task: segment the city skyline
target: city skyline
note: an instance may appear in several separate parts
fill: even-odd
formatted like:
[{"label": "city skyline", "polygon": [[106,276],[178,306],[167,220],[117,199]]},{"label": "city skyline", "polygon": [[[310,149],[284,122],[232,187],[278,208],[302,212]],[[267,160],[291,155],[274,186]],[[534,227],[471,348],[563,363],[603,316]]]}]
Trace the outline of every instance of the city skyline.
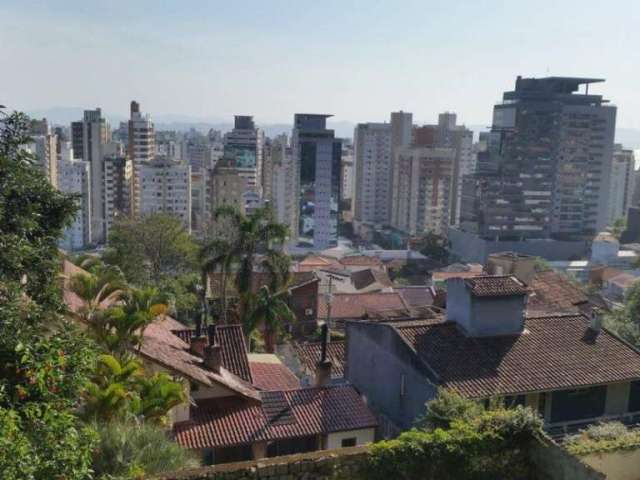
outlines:
[{"label": "city skyline", "polygon": [[[126,17],[119,2],[102,5],[70,1],[60,6],[36,1],[6,2],[0,8],[0,52],[5,69],[15,73],[0,78],[1,102],[12,109],[32,111],[61,106],[88,108],[101,107],[105,113],[125,116],[130,99],[137,97],[154,119],[169,115],[210,121],[245,114],[254,115],[258,124],[289,123],[294,112],[333,112],[335,120],[354,123],[386,120],[390,111],[411,110],[417,120],[432,121],[441,111],[455,111],[465,125],[489,125],[492,107],[501,92],[510,89],[514,77],[577,76],[604,78],[608,81],[594,93],[604,93],[619,107],[619,127],[640,129],[640,102],[634,89],[635,67],[630,46],[640,38],[633,21],[639,5],[621,1],[603,10],[594,2],[569,2],[514,6],[497,2],[480,2],[462,7],[431,2],[404,2],[399,7],[365,2],[306,4],[283,2],[246,2],[242,8],[222,3],[191,2],[187,8],[175,2],[159,5],[140,2],[128,6]],[[47,88],[42,88],[42,71],[53,72],[46,77]]]}]

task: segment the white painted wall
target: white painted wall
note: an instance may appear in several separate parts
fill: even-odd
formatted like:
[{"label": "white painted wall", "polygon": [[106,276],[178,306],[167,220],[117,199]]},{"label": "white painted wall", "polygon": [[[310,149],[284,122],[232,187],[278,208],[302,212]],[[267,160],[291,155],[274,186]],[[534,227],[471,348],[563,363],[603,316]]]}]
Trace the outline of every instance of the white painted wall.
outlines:
[{"label": "white painted wall", "polygon": [[358,446],[373,442],[375,437],[375,428],[369,428],[365,429],[354,430],[332,433],[327,436],[326,449],[333,449],[342,447],[341,443],[343,439],[356,437],[356,445]]}]

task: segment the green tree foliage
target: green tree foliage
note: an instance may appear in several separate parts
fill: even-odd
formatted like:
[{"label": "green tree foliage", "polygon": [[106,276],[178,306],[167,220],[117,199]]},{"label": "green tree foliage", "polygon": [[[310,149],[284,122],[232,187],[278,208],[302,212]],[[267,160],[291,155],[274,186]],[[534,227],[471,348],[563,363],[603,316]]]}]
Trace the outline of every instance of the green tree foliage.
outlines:
[{"label": "green tree foliage", "polygon": [[227,311],[227,299],[226,286],[227,278],[232,275],[234,279],[236,289],[240,299],[240,319],[246,322],[249,314],[249,305],[252,301],[253,290],[253,271],[257,264],[257,255],[261,254],[267,257],[273,257],[278,254],[275,246],[284,242],[289,234],[287,226],[276,222],[271,209],[265,208],[254,211],[250,216],[246,216],[231,206],[224,206],[217,209],[214,214],[216,222],[223,223],[226,227],[224,236],[218,236],[204,244],[200,252],[200,259],[203,281],[208,274],[218,272],[222,273],[222,280],[223,316]]},{"label": "green tree foliage", "polygon": [[420,253],[431,258],[432,259],[443,263],[447,263],[449,259],[449,245],[446,238],[433,232],[427,232],[418,240],[417,245]]},{"label": "green tree foliage", "polygon": [[130,422],[112,422],[95,425],[99,435],[98,448],[100,455],[96,456],[93,465],[96,476],[99,480],[132,479],[144,478],[164,472],[176,470],[199,465],[190,452],[181,448],[167,437],[165,432],[162,428],[148,423],[141,424]]},{"label": "green tree foliage", "polygon": [[57,248],[57,239],[72,219],[75,209],[74,199],[55,190],[38,170],[31,165],[30,157],[18,148],[26,141],[27,118],[20,114],[6,115],[0,111],[0,438],[0,478],[42,480],[54,478],[77,480],[89,478],[93,437],[91,429],[83,426],[74,413],[93,362],[92,346],[88,339],[61,318],[60,285],[58,279],[60,261]]},{"label": "green tree foliage", "polygon": [[627,291],[623,308],[614,310],[605,316],[605,326],[613,331],[630,343],[638,347],[640,346],[640,282],[636,282]]},{"label": "green tree foliage", "polygon": [[468,421],[476,417],[483,411],[483,407],[479,403],[461,396],[453,390],[445,389],[440,389],[437,396],[426,404],[426,414],[418,419],[416,426],[423,429],[432,430],[436,428],[449,428],[453,421],[459,420]]},{"label": "green tree foliage", "polygon": [[28,117],[17,113],[7,116],[0,110],[0,275],[3,282],[22,283],[26,294],[39,303],[49,305],[56,311],[59,304],[58,284],[51,281],[57,277],[59,266],[57,242],[65,227],[70,224],[76,209],[74,198],[59,192],[49,184],[41,172],[32,166],[32,157],[18,147],[27,142]]},{"label": "green tree foliage", "polygon": [[133,416],[141,420],[149,421],[157,423],[165,423],[170,409],[185,401],[186,397],[183,386],[164,373],[158,373],[148,376],[138,361],[133,359],[119,361],[116,357],[104,354],[98,358],[96,370],[84,393],[85,404],[83,410],[85,418],[101,421],[124,420]]},{"label": "green tree foliage", "polygon": [[172,278],[178,275],[191,272],[196,267],[197,247],[189,234],[184,228],[179,219],[173,216],[159,213],[144,216],[139,219],[121,218],[115,222],[108,239],[108,247],[103,257],[105,263],[118,266],[123,272],[129,282],[140,287],[151,285],[158,285],[167,278]]},{"label": "green tree foliage", "polygon": [[625,218],[619,216],[613,223],[609,228],[610,232],[615,238],[619,240],[623,233],[626,229],[627,224]]}]

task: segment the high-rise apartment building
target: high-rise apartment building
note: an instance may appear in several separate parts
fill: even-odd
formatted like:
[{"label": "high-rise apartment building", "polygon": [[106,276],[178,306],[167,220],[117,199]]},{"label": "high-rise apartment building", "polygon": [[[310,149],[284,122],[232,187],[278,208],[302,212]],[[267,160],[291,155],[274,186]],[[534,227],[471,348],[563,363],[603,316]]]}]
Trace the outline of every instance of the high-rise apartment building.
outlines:
[{"label": "high-rise apartment building", "polygon": [[332,115],[320,114],[295,114],[292,138],[292,150],[296,171],[295,180],[296,184],[295,189],[299,196],[294,225],[298,225],[297,238],[300,244],[316,249],[325,249],[337,244],[338,231],[341,181],[341,140],[336,138],[333,130],[326,128],[326,119]]},{"label": "high-rise apartment building", "polygon": [[293,235],[297,233],[298,226],[295,222],[298,198],[295,189],[296,182],[295,181],[296,170],[293,158],[292,150],[289,145],[287,136],[283,134],[274,138],[271,143],[270,153],[271,185],[270,190],[269,203],[271,207],[275,212],[278,223],[287,224]]},{"label": "high-rise apartment building", "polygon": [[106,238],[106,228],[104,200],[104,161],[106,145],[111,141],[111,133],[109,124],[101,113],[101,108],[94,110],[88,110],[84,112],[82,135],[82,159],[89,164],[91,181],[91,227],[92,243],[103,243]]},{"label": "high-rise apartment building", "polygon": [[391,225],[397,229],[413,235],[429,232],[446,235],[451,216],[452,196],[452,187],[454,174],[455,150],[450,148],[410,146],[397,149],[396,153],[394,173],[394,194],[391,213]]},{"label": "high-rise apartment building", "polygon": [[130,108],[130,118],[128,122],[128,138],[127,151],[129,160],[132,162],[133,174],[133,178],[130,197],[132,199],[131,204],[132,214],[136,216],[141,213],[140,200],[141,196],[140,187],[140,171],[139,166],[146,162],[150,162],[155,156],[155,133],[154,126],[149,116],[141,114],[139,102],[131,101]]},{"label": "high-rise apartment building", "polygon": [[[464,183],[467,190],[463,195],[462,228],[474,231],[484,238],[516,239],[533,238],[577,238],[594,235],[607,225],[610,212],[608,206],[616,111],[616,107],[607,105],[602,96],[589,93],[589,86],[603,80],[568,77],[526,78],[518,77],[514,91],[504,93],[502,102],[494,107],[492,130],[488,138],[486,155],[479,158],[478,173]],[[584,84],[584,92],[579,91]]]},{"label": "high-rise apartment building", "polygon": [[52,133],[49,125],[46,119],[39,121],[33,120],[30,127],[30,135],[31,141],[23,147],[32,154],[35,160],[34,164],[41,170],[51,185],[58,186],[58,174],[57,170],[58,166],[57,155],[57,136]]},{"label": "high-rise apartment building", "polygon": [[393,168],[391,155],[392,145],[392,126],[387,123],[366,123],[356,125],[354,133],[354,152],[355,156],[353,209],[355,221],[364,223],[386,225],[390,223],[391,192]]},{"label": "high-rise apartment building", "polygon": [[635,187],[635,158],[633,150],[629,150],[623,149],[621,145],[615,145],[612,164],[610,181],[609,196],[609,215],[608,222],[611,226],[615,220],[619,218],[626,218],[629,207],[632,205],[632,198]]},{"label": "high-rise apartment building", "polygon": [[262,130],[256,127],[252,116],[235,116],[233,130],[224,135],[224,156],[230,158],[235,158],[235,165],[239,172],[247,181],[247,187],[261,194],[262,184],[262,174],[264,142],[264,134]]},{"label": "high-rise apartment building", "polygon": [[121,216],[131,216],[131,198],[133,175],[133,168],[131,160],[123,155],[114,152],[105,156],[104,161],[105,183],[104,187],[105,197],[105,211],[106,231],[107,237],[116,219]]},{"label": "high-rise apartment building", "polygon": [[242,213],[246,213],[246,208],[244,194],[247,190],[247,181],[246,177],[242,176],[235,166],[235,159],[224,157],[217,162],[215,167],[211,172],[209,179],[209,200],[210,210],[212,214],[220,207],[229,205],[235,208]]},{"label": "high-rise apartment building", "polygon": [[191,167],[161,157],[157,157],[151,161],[139,164],[139,216],[155,213],[163,213],[175,216],[181,220],[186,229],[190,232],[191,228],[192,195],[191,188]]},{"label": "high-rise apartment building", "polygon": [[80,121],[71,122],[71,138],[73,153],[75,159],[83,159],[84,147],[84,123],[81,119]]},{"label": "high-rise apartment building", "polygon": [[78,209],[73,222],[64,232],[59,244],[61,248],[71,251],[83,249],[89,245],[92,239],[91,230],[91,196],[90,165],[82,160],[74,158],[72,142],[62,142],[61,150],[57,173],[58,177],[58,189],[62,192],[76,195],[75,199]]}]

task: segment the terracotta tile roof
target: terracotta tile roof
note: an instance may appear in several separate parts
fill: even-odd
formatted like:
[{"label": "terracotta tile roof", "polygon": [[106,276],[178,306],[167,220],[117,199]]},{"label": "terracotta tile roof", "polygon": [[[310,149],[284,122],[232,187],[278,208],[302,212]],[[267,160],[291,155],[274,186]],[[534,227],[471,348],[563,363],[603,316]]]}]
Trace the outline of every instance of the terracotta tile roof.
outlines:
[{"label": "terracotta tile roof", "polygon": [[347,266],[354,266],[377,267],[382,267],[382,261],[378,257],[363,255],[350,255],[339,259],[340,264]]},{"label": "terracotta tile roof", "polygon": [[632,275],[627,273],[622,273],[607,280],[608,283],[618,286],[623,289],[629,288],[632,285],[638,280],[638,277]]},{"label": "terracotta tile roof", "polygon": [[252,385],[224,367],[217,373],[204,367],[202,359],[189,352],[189,345],[175,335],[171,331],[156,323],[152,323],[145,329],[143,341],[139,353],[148,360],[202,385],[210,387],[215,385],[219,385],[238,395],[255,400],[258,399],[256,391]]},{"label": "terracotta tile roof", "polygon": [[374,269],[368,268],[351,273],[351,279],[356,289],[360,290],[366,288],[375,284],[381,288],[393,286],[393,283],[386,272]]},{"label": "terracotta tile roof", "polygon": [[322,268],[333,268],[335,267],[340,268],[341,266],[339,262],[335,259],[321,256],[317,255],[309,255],[302,260],[298,262],[296,267],[299,272],[307,272]]},{"label": "terracotta tile roof", "polygon": [[[229,325],[218,325],[216,328],[216,337],[217,341],[221,347],[221,364],[228,370],[245,381],[252,383],[251,372],[247,355],[248,353],[245,338],[240,325],[234,324]],[[168,328],[171,332],[187,344],[190,344],[194,332],[191,328],[181,329]]]},{"label": "terracotta tile roof", "polygon": [[186,331],[190,331],[192,328],[176,320],[169,315],[165,314],[164,315],[160,315],[156,318],[155,322],[162,327],[175,333],[175,332]]},{"label": "terracotta tile roof", "polygon": [[405,302],[409,307],[431,305],[434,303],[434,298],[437,293],[434,287],[430,287],[419,285],[417,286],[409,286],[395,287],[394,290],[400,294]]},{"label": "terracotta tile roof", "polygon": [[77,294],[70,290],[69,286],[71,278],[75,275],[80,274],[90,274],[87,271],[77,266],[68,260],[64,258],[62,265],[63,289],[63,302],[71,312],[76,313],[80,311],[84,304],[84,302]]},{"label": "terracotta tile roof", "polygon": [[537,272],[532,280],[529,284],[530,292],[527,305],[527,311],[546,312],[575,311],[580,310],[580,307],[589,302],[588,298],[579,288],[575,286],[564,276],[551,270],[541,272]]},{"label": "terracotta tile roof", "polygon": [[[300,272],[291,272],[291,281],[289,285],[289,290],[294,290],[314,281],[320,281],[313,271],[302,271]],[[270,274],[267,272],[253,272],[252,289],[255,294],[262,286],[270,284]],[[209,274],[209,290],[216,292],[221,290],[221,284],[222,274],[217,272]],[[227,287],[227,293],[230,297],[238,294],[232,281],[230,281]]]},{"label": "terracotta tile roof", "polygon": [[[294,343],[294,349],[299,360],[306,370],[311,373],[315,372],[316,366],[320,359],[321,353],[321,342]],[[328,343],[327,352],[327,356],[332,364],[332,378],[344,378],[344,361],[345,345],[344,341],[332,341]]]},{"label": "terracotta tile roof", "polygon": [[[354,319],[363,318],[363,316],[386,310],[408,310],[401,296],[398,292],[373,292],[371,293],[338,293],[333,295],[331,314],[332,319]],[[325,301],[318,301],[318,318],[323,319],[327,318],[327,305]]]},{"label": "terracotta tile roof", "polygon": [[455,323],[430,321],[402,326],[402,323],[390,324],[435,374],[434,381],[470,397],[478,397],[572,388],[640,379],[640,353],[604,329],[598,335],[590,329],[587,317],[579,314],[549,314],[525,318],[525,333],[518,335],[491,337],[466,337]]},{"label": "terracotta tile roof", "polygon": [[186,448],[197,449],[248,444],[258,441],[287,439],[367,428],[374,428],[377,424],[376,420],[352,385],[343,385],[319,388],[306,388],[275,392],[261,392],[262,406],[240,401],[217,399],[200,405],[192,410],[191,420],[174,425],[174,432],[177,443]]},{"label": "terracotta tile roof", "polygon": [[480,297],[491,297],[502,296],[523,295],[527,295],[527,287],[519,280],[513,276],[504,275],[506,276],[477,276],[465,279],[466,284],[469,286],[473,295]]},{"label": "terracotta tile roof", "polygon": [[253,384],[257,389],[270,391],[277,390],[286,390],[300,388],[300,381],[287,366],[279,362],[272,362],[250,361],[250,367],[253,380]]}]

